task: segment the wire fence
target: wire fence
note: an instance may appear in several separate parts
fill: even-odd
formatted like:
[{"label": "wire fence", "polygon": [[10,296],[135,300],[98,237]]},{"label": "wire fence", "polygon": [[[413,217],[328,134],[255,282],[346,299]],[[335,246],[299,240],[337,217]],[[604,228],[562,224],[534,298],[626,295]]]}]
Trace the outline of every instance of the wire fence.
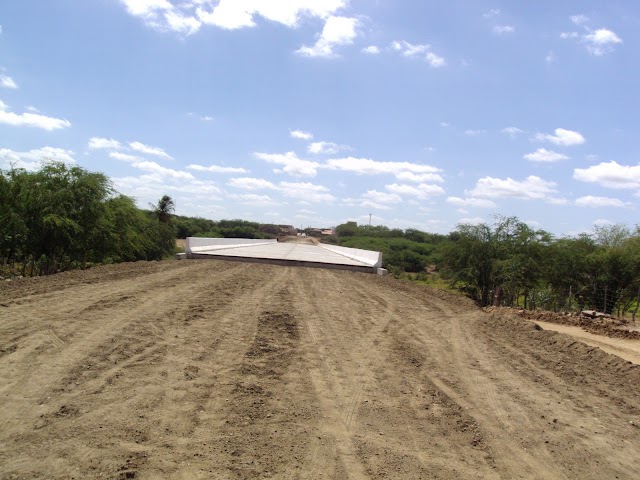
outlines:
[{"label": "wire fence", "polygon": [[575,290],[572,286],[559,291],[555,289],[547,288],[532,289],[526,292],[517,292],[513,293],[493,291],[494,305],[512,306],[529,310],[544,310],[558,312],[576,312],[588,310],[594,311],[622,319],[629,319],[635,322],[637,317],[640,317],[640,289],[610,289],[606,286],[597,288]]}]

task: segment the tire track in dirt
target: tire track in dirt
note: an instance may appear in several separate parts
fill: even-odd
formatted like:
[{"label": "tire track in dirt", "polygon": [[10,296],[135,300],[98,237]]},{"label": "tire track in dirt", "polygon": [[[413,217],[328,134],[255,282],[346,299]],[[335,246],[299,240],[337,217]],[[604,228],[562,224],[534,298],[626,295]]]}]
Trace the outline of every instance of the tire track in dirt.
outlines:
[{"label": "tire track in dirt", "polygon": [[387,277],[323,270],[207,261],[112,266],[98,271],[81,272],[25,283],[25,290],[0,288],[0,295],[10,292],[9,307],[0,307],[0,463],[7,478],[282,478],[287,479],[488,478],[636,478],[640,463],[635,453],[640,446],[640,407],[635,387],[640,377],[635,370],[554,335],[480,312],[466,300]]}]

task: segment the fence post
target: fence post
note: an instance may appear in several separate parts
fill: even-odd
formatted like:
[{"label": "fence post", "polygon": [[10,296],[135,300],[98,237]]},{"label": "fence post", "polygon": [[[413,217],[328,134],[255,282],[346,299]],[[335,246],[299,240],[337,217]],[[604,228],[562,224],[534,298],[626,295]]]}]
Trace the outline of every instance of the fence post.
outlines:
[{"label": "fence post", "polygon": [[608,286],[605,286],[604,293],[604,304],[603,309],[604,307],[603,313],[607,314],[607,302]]},{"label": "fence post", "polygon": [[639,288],[636,302],[636,306],[632,315],[632,318],[635,325],[636,322],[636,314],[640,305],[640,288]]},{"label": "fence post", "polygon": [[572,311],[572,286],[570,286],[569,289],[569,295],[568,306],[568,310]]}]

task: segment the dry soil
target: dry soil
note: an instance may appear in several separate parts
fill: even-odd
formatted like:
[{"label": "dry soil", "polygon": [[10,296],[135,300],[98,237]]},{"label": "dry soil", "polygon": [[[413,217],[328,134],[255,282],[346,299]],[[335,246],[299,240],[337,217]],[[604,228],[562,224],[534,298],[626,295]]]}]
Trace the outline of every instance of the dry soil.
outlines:
[{"label": "dry soil", "polygon": [[500,312],[484,313],[466,300],[413,284],[367,274],[204,260],[126,264],[42,278],[4,282],[0,287],[0,478],[221,479],[271,478],[286,479],[423,479],[434,478],[637,479],[640,471],[640,367],[558,333],[546,331],[525,320]]}]

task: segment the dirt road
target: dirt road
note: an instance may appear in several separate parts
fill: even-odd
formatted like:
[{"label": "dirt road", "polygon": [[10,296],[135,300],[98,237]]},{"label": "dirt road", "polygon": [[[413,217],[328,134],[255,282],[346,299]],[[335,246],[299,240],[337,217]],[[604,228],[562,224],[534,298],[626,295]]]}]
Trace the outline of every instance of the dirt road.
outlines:
[{"label": "dirt road", "polygon": [[342,479],[437,478],[636,479],[640,470],[640,367],[559,334],[537,329],[526,320],[481,312],[466,300],[386,277],[335,271],[222,262],[212,260],[129,264],[0,284],[0,479],[13,478]]}]

